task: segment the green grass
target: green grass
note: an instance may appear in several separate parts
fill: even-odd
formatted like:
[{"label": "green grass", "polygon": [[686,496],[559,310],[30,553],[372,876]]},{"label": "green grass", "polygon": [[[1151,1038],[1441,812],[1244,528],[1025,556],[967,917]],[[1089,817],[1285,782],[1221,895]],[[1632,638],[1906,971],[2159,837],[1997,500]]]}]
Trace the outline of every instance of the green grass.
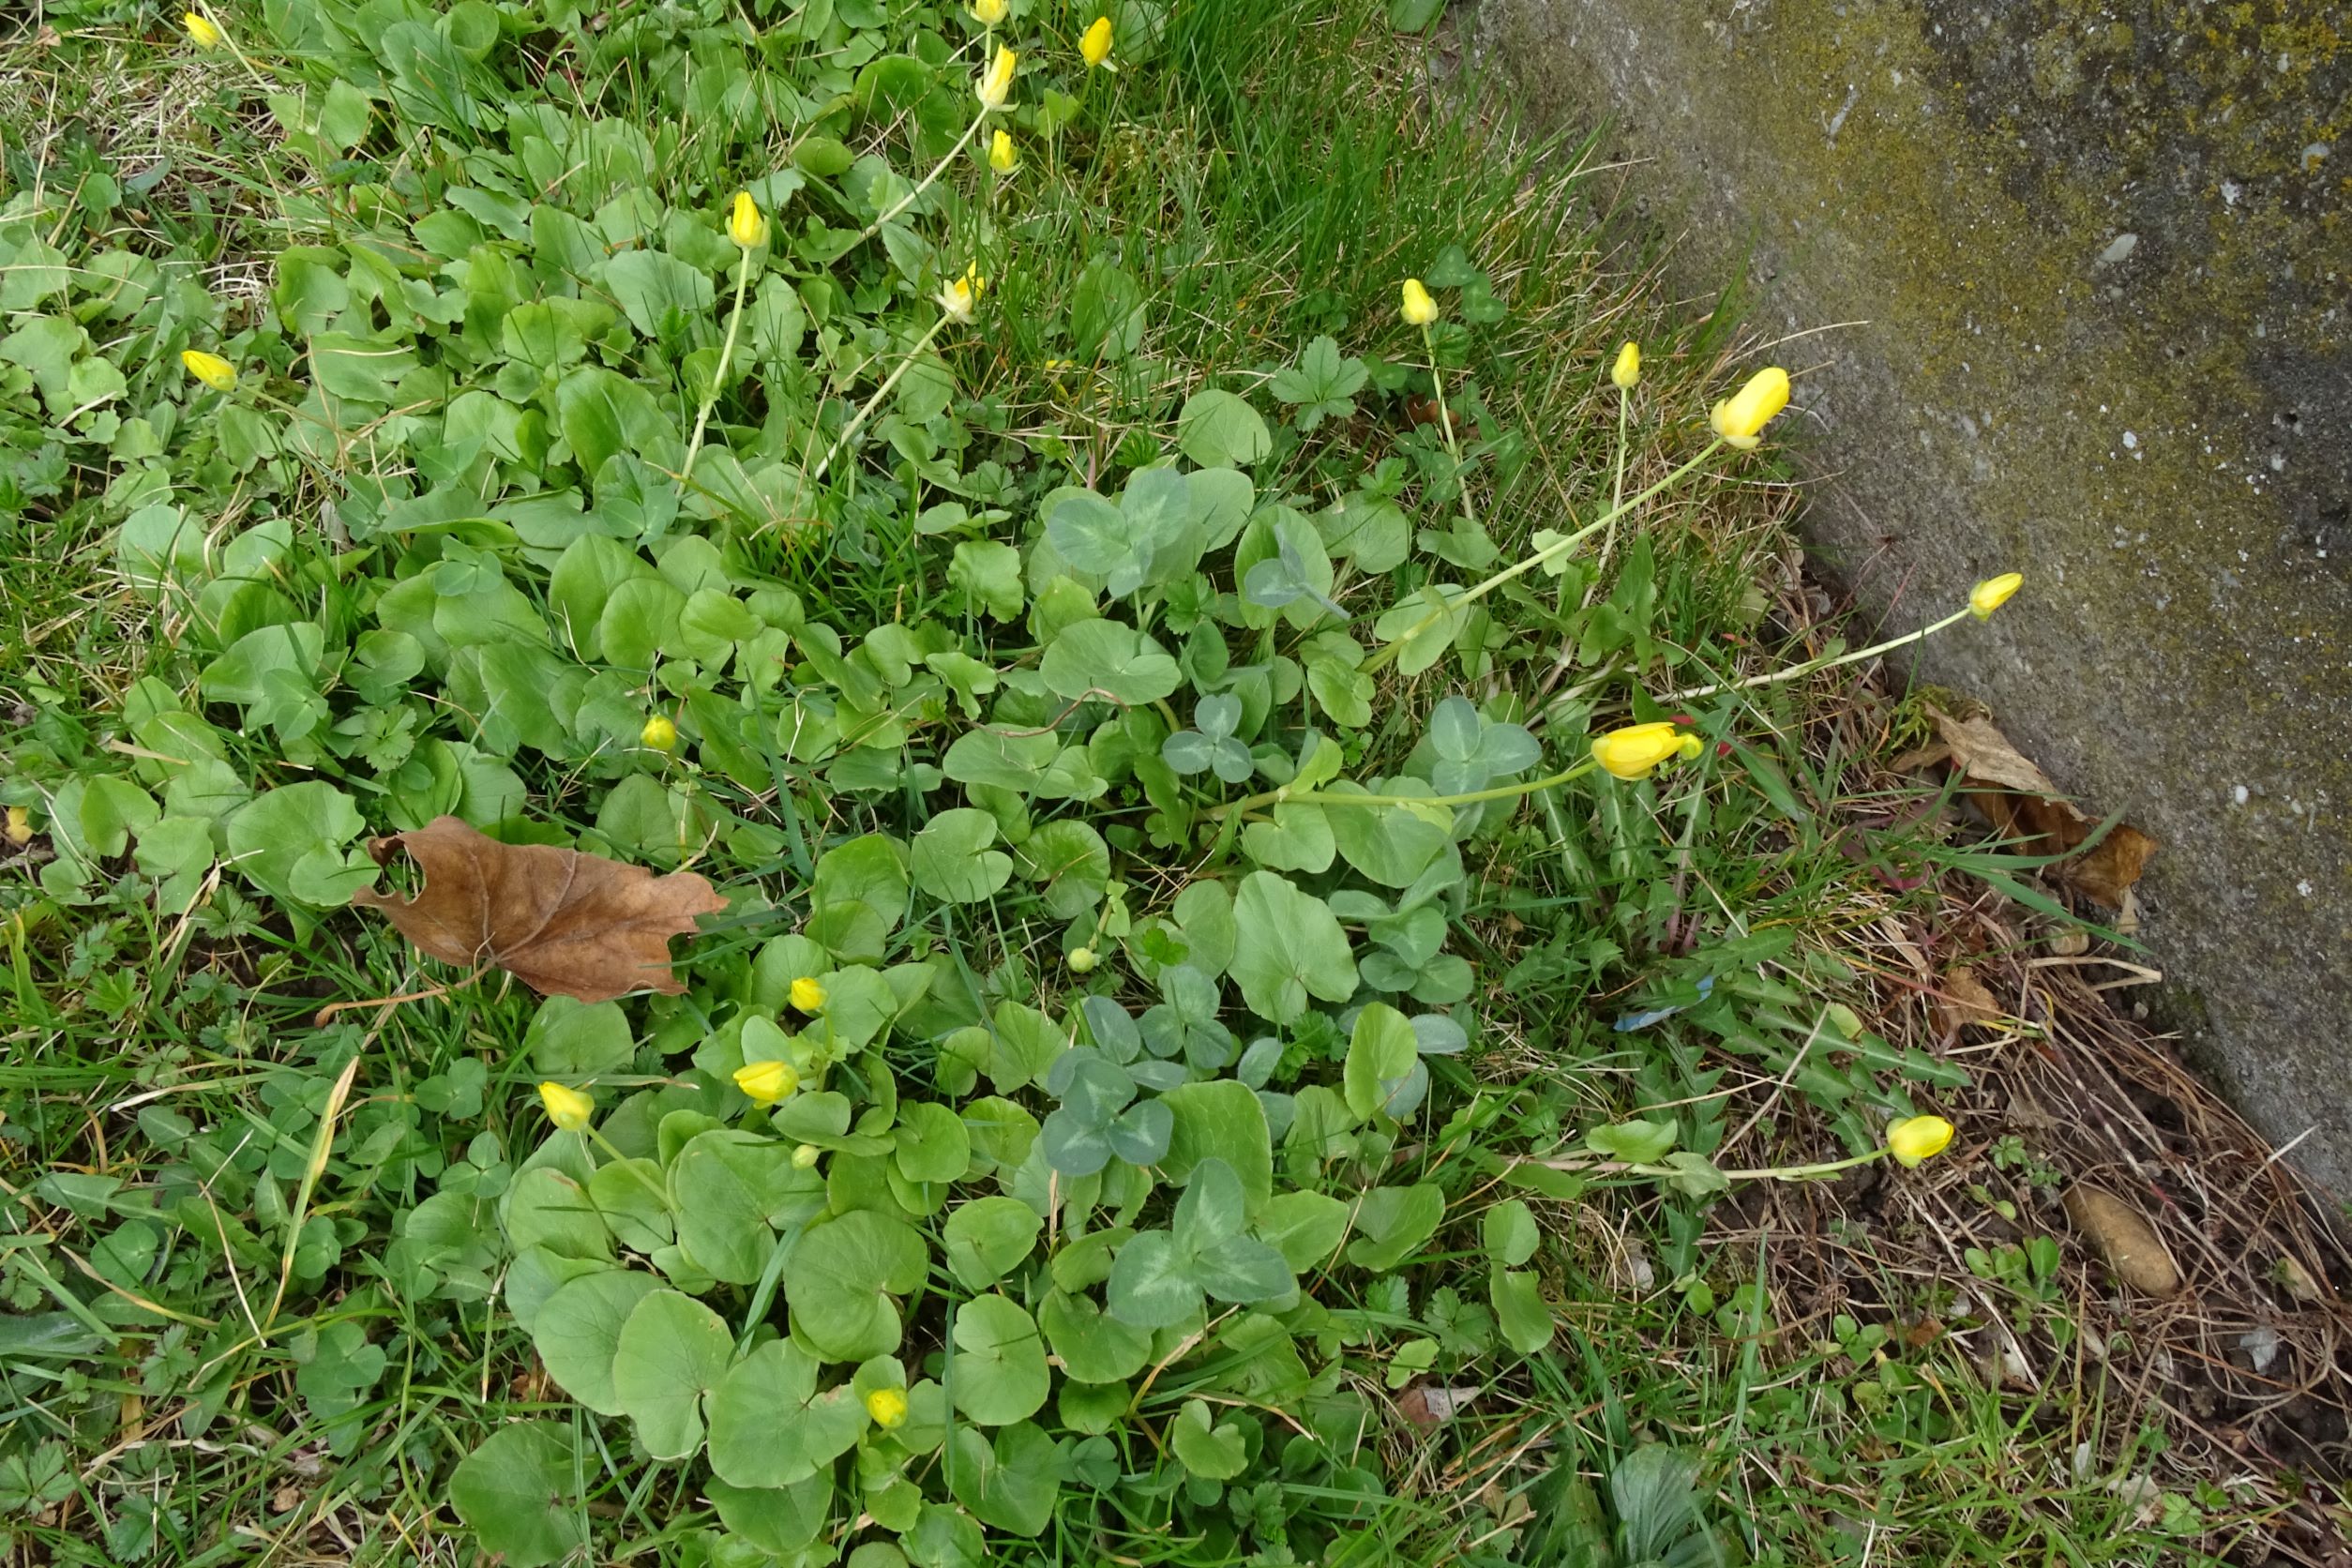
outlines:
[{"label": "green grass", "polygon": [[[380,922],[298,910],[220,867],[174,905],[114,854],[83,897],[42,882],[36,853],[0,867],[9,1016],[1,1072],[0,1505],[13,1562],[467,1562],[475,1545],[449,1505],[452,1467],[506,1423],[547,1417],[581,1436],[581,1513],[605,1561],[725,1562],[690,1470],[646,1460],[625,1421],[590,1417],[550,1382],[501,1298],[496,1202],[542,1138],[528,993],[503,980],[314,1026],[322,1003],[417,990],[437,977]],[[971,412],[958,465],[1104,489],[1171,450],[1176,406],[1210,383],[1272,408],[1267,379],[1319,334],[1398,371],[1358,416],[1284,437],[1258,489],[1320,506],[1392,459],[1432,530],[1455,508],[1412,409],[1430,385],[1394,291],[1456,246],[1508,309],[1461,341],[1446,395],[1483,451],[1476,495],[1500,563],[1605,507],[1619,450],[1607,358],[1627,336],[1646,347],[1624,485],[1654,483],[1703,442],[1703,407],[1741,365],[1718,319],[1679,312],[1600,248],[1572,146],[1524,143],[1429,87],[1367,0],[1188,0],[1154,56],[1089,84],[1085,115],[1051,145],[1032,135],[993,234],[972,204],[948,214],[943,253],[979,249],[994,270],[987,334],[954,358]],[[1957,1308],[1953,1286],[1859,1257],[1871,1299],[1841,1319],[1798,1238],[1648,1180],[1539,1191],[1541,1279],[1560,1331],[1524,1362],[1494,1354],[1477,1223],[1453,1223],[1407,1273],[1324,1281],[1334,1379],[1380,1415],[1349,1459],[1386,1475],[1388,1496],[1364,1506],[1346,1466],[1229,1497],[1229,1518],[1063,1512],[1039,1544],[1041,1560],[1238,1564],[1290,1519],[1348,1530],[1330,1560],[1577,1564],[1672,1558],[1798,1563],[2134,1563],[2216,1549],[2245,1510],[2222,1491],[2142,1496],[2154,1423],[2081,1364],[2032,1399],[1988,1392],[1959,1338],[1904,1331]],[[1676,1120],[1684,1147],[1748,1166],[1869,1147],[1888,1095],[1933,1097],[1956,1076],[1829,1013],[1858,997],[1856,931],[1933,891],[1899,892],[1847,854],[1866,748],[1809,689],[1773,687],[1698,715],[1733,749],[1636,790],[1552,794],[1498,821],[1444,901],[1453,948],[1476,968],[1477,1050],[1436,1063],[1430,1138],[1453,1157],[1494,1160],[1456,1209],[1493,1203],[1508,1159],[1646,1109]],[[169,46],[144,11],[53,8],[63,43],[8,42],[6,211],[69,232],[62,191],[169,164],[154,185],[77,220],[88,252],[127,249],[230,301],[221,324],[285,373],[299,353],[264,309],[279,249],[345,235],[354,215],[322,188],[232,64]],[[1433,675],[1383,682],[1348,756],[1351,777],[1399,769],[1441,698],[1461,690],[1549,738],[1651,715],[1644,697],[1755,668],[1790,504],[1769,469],[1676,493],[1618,536],[1606,575],[1522,579]],[[104,450],[85,450],[46,495],[8,495],[7,549],[54,568],[9,575],[0,685],[25,716],[1,739],[0,794],[45,818],[68,780],[126,767],[120,708],[141,676],[189,689],[192,604],[125,590]],[[831,526],[731,535],[744,567],[850,630],[928,619],[987,631],[912,525],[925,491],[876,446],[816,503]],[[928,809],[912,784],[858,794],[771,746],[752,777],[708,769],[703,789],[734,825],[686,855],[731,887],[790,905],[819,851],[867,830],[912,831]],[[173,478],[224,535],[273,507],[306,523],[269,573],[308,613],[349,635],[369,623],[364,571],[313,519],[320,504],[409,469],[416,454],[381,442],[302,471],[273,497],[194,461]],[[946,955],[975,998],[1076,997],[1070,923],[1015,897],[919,913],[906,942]],[[701,941],[697,994],[642,1008],[626,1083],[670,1081],[762,942],[798,924],[772,909]],[[713,438],[740,452],[804,453],[841,428],[879,377],[806,367],[805,398],[722,399]],[[658,201],[707,210],[785,152],[784,128],[749,152],[688,120],[649,181]],[[656,83],[593,70],[550,29],[518,40],[550,101],[641,128],[669,117]],[[1102,818],[1140,915],[1230,848],[1162,842],[1139,802]],[[1150,325],[1135,355],[1062,366],[1097,258],[1139,284]],[[614,769],[520,762],[535,830],[622,837],[602,814]],[[353,177],[434,190],[463,167],[456,141],[381,119]],[[1425,1352],[1432,1386],[1477,1392],[1430,1431],[1395,1416],[1390,1369]],[[216,703],[236,772],[284,786],[305,776],[264,727]],[[1448,572],[1428,555],[1333,587],[1364,614]],[[1999,1311],[2064,1324],[2065,1304],[1969,1281]],[[858,143],[912,166],[895,123]],[[1901,870],[1927,849],[1899,841],[1872,853]],[[1639,1031],[1611,1022],[1658,1005],[1682,1011]],[[1160,1394],[1223,1386],[1187,1366]]]}]

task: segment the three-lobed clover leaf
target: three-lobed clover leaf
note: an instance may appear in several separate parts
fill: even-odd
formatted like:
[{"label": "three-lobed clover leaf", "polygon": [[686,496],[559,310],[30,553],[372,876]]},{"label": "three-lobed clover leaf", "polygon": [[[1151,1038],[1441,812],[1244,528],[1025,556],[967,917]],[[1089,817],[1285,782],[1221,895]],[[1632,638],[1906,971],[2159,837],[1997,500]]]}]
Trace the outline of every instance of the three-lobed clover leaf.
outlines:
[{"label": "three-lobed clover leaf", "polygon": [[1297,1287],[1282,1253],[1248,1234],[1244,1190],[1240,1177],[1222,1159],[1209,1158],[1196,1166],[1175,1210],[1171,1229],[1141,1231],[1118,1252],[1107,1285],[1111,1316],[1139,1327],[1161,1328],[1183,1322],[1199,1309],[1204,1296],[1239,1305],[1278,1299]]},{"label": "three-lobed clover leaf", "polygon": [[1246,746],[1235,736],[1244,716],[1242,701],[1229,692],[1204,696],[1195,707],[1194,728],[1174,731],[1161,745],[1161,758],[1181,776],[1211,771],[1227,783],[1239,784],[1250,779],[1257,766]]},{"label": "three-lobed clover leaf", "polygon": [[1437,794],[1471,793],[1533,766],[1541,758],[1541,746],[1523,726],[1489,720],[1466,698],[1456,695],[1443,700],[1432,713],[1426,745],[1434,758],[1428,776]]}]

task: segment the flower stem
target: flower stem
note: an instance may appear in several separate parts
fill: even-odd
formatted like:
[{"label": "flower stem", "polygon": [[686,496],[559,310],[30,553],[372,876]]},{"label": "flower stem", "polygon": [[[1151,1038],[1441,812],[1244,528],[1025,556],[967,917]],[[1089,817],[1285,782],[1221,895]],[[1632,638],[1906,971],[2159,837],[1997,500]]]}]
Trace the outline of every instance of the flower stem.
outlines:
[{"label": "flower stem", "polygon": [[1677,470],[1628,501],[1621,501],[1600,519],[1538,550],[1512,566],[1491,576],[1448,602],[1444,610],[1431,613],[1375,653],[1361,668],[1365,674],[1377,671],[1400,654],[1407,645],[1444,616],[1475,601],[1496,588],[1545,564],[1679,482],[1711,456],[1723,444],[1719,437]]},{"label": "flower stem", "polygon": [[1455,465],[1462,514],[1465,521],[1473,532],[1479,527],[1471,504],[1468,476],[1462,472],[1463,464],[1458,440],[1448,412],[1443,388],[1443,373],[1437,361],[1430,324],[1424,323],[1421,327],[1425,351],[1429,356],[1435,400],[1438,406],[1439,421]]},{"label": "flower stem", "polygon": [[[1853,1168],[1879,1160],[1891,1152],[1883,1146],[1862,1154],[1836,1160],[1802,1165],[1718,1170],[1714,1173],[1727,1181],[1764,1180],[1807,1180]],[[1607,1160],[1569,1160],[1535,1161],[1549,1168],[1574,1172],[1591,1172],[1607,1175],[1622,1174],[1668,1178],[1690,1174],[1677,1168],[1652,1164],[1637,1164]]]},{"label": "flower stem", "polygon": [[746,249],[740,256],[737,285],[728,330],[710,390],[702,400],[679,476],[682,483],[690,476],[695,459],[702,443],[708,417],[721,390],[725,386],[727,374],[738,335],[752,253]]},{"label": "flower stem", "polygon": [[1327,806],[1438,806],[1452,807],[1525,796],[1569,782],[1592,772],[1598,764],[1589,758],[1561,772],[1537,780],[1448,795],[1388,795],[1329,793],[1317,791],[1294,792],[1281,788],[1215,808],[1205,815],[1214,822],[1270,805],[1306,803]]},{"label": "flower stem", "polygon": [[822,479],[832,462],[856,435],[916,359],[932,342],[952,318],[943,313],[907,354],[837,437],[807,481],[812,486]]},{"label": "flower stem", "polygon": [[265,97],[272,89],[272,83],[239,46],[234,34],[222,25],[207,0],[194,0],[193,8],[219,33],[220,39],[244,68]]},{"label": "flower stem", "polygon": [[625,1153],[621,1151],[593,1123],[584,1129],[586,1136],[600,1147],[610,1158],[626,1169],[658,1199],[665,1214],[672,1209],[670,1195]]},{"label": "flower stem", "polygon": [[1631,389],[1621,387],[1620,412],[1611,516],[1597,560],[1594,579],[1586,595],[1584,602],[1588,607],[1599,588],[1602,576],[1612,554],[1617,528],[1615,519],[1622,510]]},{"label": "flower stem", "polygon": [[1858,650],[1833,656],[1820,657],[1744,680],[1678,691],[1660,700],[1666,702],[1674,702],[1737,690],[1752,689],[1789,680],[1822,670],[1870,659],[1905,645],[1922,641],[1972,614],[1966,605],[1960,611],[1918,630]]},{"label": "flower stem", "polygon": [[985,122],[990,111],[983,109],[955,145],[910,193],[884,212],[855,237],[844,250],[852,249],[876,235],[882,228],[918,201],[940,178],[950,165],[963,151]]}]

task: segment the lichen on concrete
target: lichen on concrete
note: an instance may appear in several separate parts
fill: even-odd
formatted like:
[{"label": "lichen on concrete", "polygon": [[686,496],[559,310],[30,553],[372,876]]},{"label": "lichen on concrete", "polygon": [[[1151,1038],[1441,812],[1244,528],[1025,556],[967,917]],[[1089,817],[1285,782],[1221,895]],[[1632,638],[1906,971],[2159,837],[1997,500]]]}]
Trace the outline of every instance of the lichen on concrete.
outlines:
[{"label": "lichen on concrete", "polygon": [[2100,810],[2121,810],[2165,843],[2143,885],[2145,935],[2169,974],[2168,1017],[2261,1127],[2282,1142],[2314,1130],[2296,1158],[2340,1191],[2352,1185],[2352,39],[2328,7],[2181,0],[1482,0],[1473,23],[1479,53],[1541,118],[1606,123],[1671,227],[1684,280],[1702,289],[1747,266],[1755,324],[1767,338],[1846,324],[1775,351],[1800,373],[1798,440],[1840,480],[1819,492],[1809,523],[1821,556],[1899,630],[1944,612],[1978,577],[2015,566],[2029,588],[1994,622],[1937,640],[1922,668],[1991,701],[2007,731]]}]

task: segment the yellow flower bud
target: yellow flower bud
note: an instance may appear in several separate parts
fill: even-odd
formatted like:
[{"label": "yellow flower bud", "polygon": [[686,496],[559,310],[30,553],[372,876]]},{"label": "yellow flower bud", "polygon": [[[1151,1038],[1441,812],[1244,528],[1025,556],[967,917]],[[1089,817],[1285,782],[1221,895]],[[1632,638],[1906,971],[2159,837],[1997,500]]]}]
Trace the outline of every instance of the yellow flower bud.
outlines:
[{"label": "yellow flower bud", "polygon": [[807,1142],[796,1146],[792,1156],[792,1164],[797,1169],[807,1169],[815,1167],[823,1153],[818,1146]]},{"label": "yellow flower bud", "polygon": [[1074,972],[1081,974],[1090,972],[1097,966],[1098,957],[1090,946],[1081,945],[1069,953],[1066,959],[1068,966]]},{"label": "yellow flower bud", "polygon": [[770,234],[768,222],[747,191],[739,191],[734,197],[728,225],[730,237],[741,249],[748,250],[764,244]]},{"label": "yellow flower bud", "polygon": [[1993,612],[2008,601],[2023,584],[2024,579],[2022,573],[2011,572],[1977,583],[1969,596],[1969,611],[1980,620],[1989,620]]},{"label": "yellow flower bud", "polygon": [[1628,339],[1621,348],[1611,369],[1611,380],[1620,390],[1630,390],[1639,382],[1641,359],[1638,344]]},{"label": "yellow flower bud", "polygon": [[964,275],[943,286],[936,297],[945,314],[958,324],[969,324],[974,320],[976,299],[986,290],[987,280],[977,273],[976,263],[968,265]]},{"label": "yellow flower bud", "polygon": [[976,95],[983,112],[1002,110],[1008,102],[1018,60],[1017,53],[1001,47],[976,87]]},{"label": "yellow flower bud", "polygon": [[595,1105],[591,1095],[550,1080],[539,1083],[538,1090],[546,1114],[558,1129],[569,1132],[582,1131],[587,1128],[594,1115]]},{"label": "yellow flower bud", "polygon": [[668,753],[673,748],[678,739],[678,732],[674,722],[666,716],[655,715],[647,719],[641,732],[641,745],[652,749]]},{"label": "yellow flower bud", "polygon": [[803,976],[794,980],[790,988],[789,999],[792,1007],[805,1014],[815,1014],[823,1008],[827,1001],[827,993],[824,987],[813,977]]},{"label": "yellow flower bud", "polygon": [[1012,139],[1007,131],[999,128],[993,135],[988,159],[991,169],[1000,175],[1011,174],[1018,166],[1018,158]]},{"label": "yellow flower bud", "polygon": [[1404,282],[1401,291],[1401,317],[1408,324],[1423,326],[1435,322],[1440,316],[1439,307],[1420,279],[1409,277]]},{"label": "yellow flower bud", "polygon": [[791,1096],[799,1088],[799,1075],[789,1063],[770,1060],[748,1063],[733,1072],[732,1077],[737,1087],[757,1105],[763,1107],[774,1105]]},{"label": "yellow flower bud", "polygon": [[1733,397],[1716,404],[1710,420],[1716,433],[1728,445],[1744,451],[1757,445],[1757,436],[1766,424],[1787,406],[1791,385],[1787,372],[1776,366],[1757,372]]},{"label": "yellow flower bud", "polygon": [[220,47],[226,40],[224,32],[201,11],[191,10],[183,14],[184,27],[192,40],[200,47],[209,49]]},{"label": "yellow flower bud", "polygon": [[909,1402],[904,1391],[893,1388],[880,1388],[867,1395],[864,1402],[867,1411],[876,1425],[888,1431],[903,1425],[908,1416]]},{"label": "yellow flower bud", "polygon": [[1008,8],[1008,0],[973,0],[972,10],[975,19],[985,25],[991,27],[1004,21]]},{"label": "yellow flower bud", "polygon": [[1097,68],[1105,65],[1112,51],[1112,22],[1106,14],[1099,18],[1087,29],[1080,41],[1080,53],[1089,68]]},{"label": "yellow flower bud", "polygon": [[213,390],[225,393],[234,389],[238,380],[237,370],[232,362],[219,355],[203,351],[188,350],[181,353],[182,365],[195,378]]},{"label": "yellow flower bud", "polygon": [[1897,1119],[1890,1123],[1887,1132],[1887,1146],[1897,1161],[1907,1167],[1916,1167],[1923,1160],[1943,1151],[1952,1141],[1955,1130],[1952,1123],[1939,1116],[1928,1115]]},{"label": "yellow flower bud", "polygon": [[1637,780],[1646,777],[1661,763],[1682,753],[1684,735],[1673,723],[1660,721],[1621,727],[1592,739],[1591,755],[1600,767],[1620,779]]},{"label": "yellow flower bud", "polygon": [[8,843],[14,847],[21,848],[29,842],[34,836],[27,808],[20,805],[7,807],[5,834]]}]

